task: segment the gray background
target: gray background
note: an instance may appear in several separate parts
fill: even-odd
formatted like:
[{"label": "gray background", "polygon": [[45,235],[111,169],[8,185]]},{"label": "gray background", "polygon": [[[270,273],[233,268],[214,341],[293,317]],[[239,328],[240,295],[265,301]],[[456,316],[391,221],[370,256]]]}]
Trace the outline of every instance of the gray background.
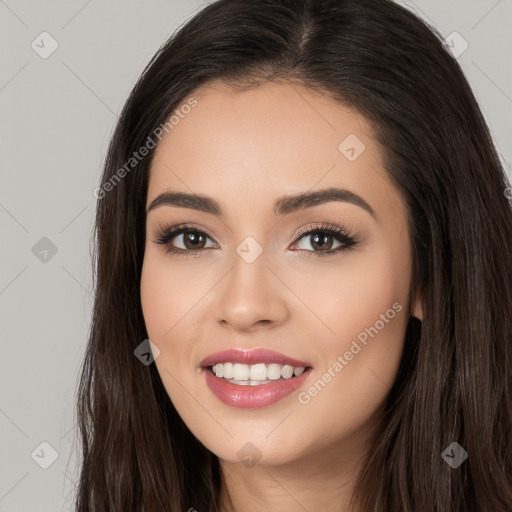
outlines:
[{"label": "gray background", "polygon": [[[34,1],[0,0],[0,177],[0,229],[1,233],[0,306],[2,357],[0,361],[0,512],[70,511],[78,473],[74,450],[78,447],[74,422],[74,402],[78,373],[85,346],[93,300],[89,243],[96,200],[92,192],[97,185],[106,148],[118,113],[145,64],[169,35],[207,2],[196,0],[107,1],[89,0]],[[509,175],[511,171],[512,98],[511,37],[512,0],[411,0],[401,2],[437,28],[446,37],[457,31],[469,45],[458,59],[476,95]],[[45,30],[59,44],[56,52],[44,59],[30,46],[34,40],[39,53],[52,48],[48,36],[38,37]],[[59,455],[46,470],[40,466],[52,462],[52,449],[40,443],[47,442]],[[454,52],[463,49],[460,40],[455,40]]]}]

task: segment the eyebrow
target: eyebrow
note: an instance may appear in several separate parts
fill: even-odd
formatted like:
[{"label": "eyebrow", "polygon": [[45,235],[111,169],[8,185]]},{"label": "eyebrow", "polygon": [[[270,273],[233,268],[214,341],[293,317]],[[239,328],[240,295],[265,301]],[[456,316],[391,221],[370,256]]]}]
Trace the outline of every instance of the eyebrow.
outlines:
[{"label": "eyebrow", "polygon": [[[334,188],[328,188],[320,191],[302,193],[291,195],[283,196],[277,199],[273,208],[273,214],[277,217],[287,215],[297,211],[333,201],[350,203],[358,206],[365,210],[376,218],[376,214],[372,207],[363,199],[358,195],[346,189]],[[157,196],[151,203],[147,211],[147,213],[163,205],[193,209],[220,217],[224,217],[224,212],[221,204],[212,198],[204,195],[172,191],[165,191]]]}]

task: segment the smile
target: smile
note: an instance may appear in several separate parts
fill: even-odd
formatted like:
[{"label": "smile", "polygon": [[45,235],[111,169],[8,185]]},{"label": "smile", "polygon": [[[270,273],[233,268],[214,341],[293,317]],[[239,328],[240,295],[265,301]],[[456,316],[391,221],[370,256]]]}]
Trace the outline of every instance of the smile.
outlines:
[{"label": "smile", "polygon": [[219,363],[210,367],[215,376],[224,379],[233,384],[240,385],[249,385],[253,386],[267,384],[280,379],[289,379],[301,375],[304,371],[306,367],[295,367],[288,365],[283,365],[276,363],[267,364],[261,363],[251,365],[227,362],[223,364]]},{"label": "smile", "polygon": [[259,408],[269,406],[285,398],[302,386],[309,377],[312,369],[310,364],[267,349],[260,348],[252,350],[236,349],[230,349],[213,354],[201,361],[201,372],[208,388],[220,401],[229,406],[239,408]]}]

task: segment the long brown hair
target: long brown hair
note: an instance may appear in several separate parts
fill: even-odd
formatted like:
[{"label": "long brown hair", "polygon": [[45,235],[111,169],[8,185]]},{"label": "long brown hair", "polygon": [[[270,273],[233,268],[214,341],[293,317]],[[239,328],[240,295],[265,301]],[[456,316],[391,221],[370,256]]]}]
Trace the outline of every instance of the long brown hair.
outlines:
[{"label": "long brown hair", "polygon": [[[220,475],[218,459],[193,436],[173,407],[154,364],[145,366],[134,355],[135,348],[147,338],[139,291],[145,240],[145,205],[152,152],[132,166],[130,158],[197,88],[216,78],[241,89],[256,86],[268,80],[290,80],[322,92],[364,114],[372,123],[385,152],[386,169],[407,204],[414,260],[413,285],[423,296],[424,322],[410,318],[400,370],[385,403],[385,415],[357,483],[353,505],[372,512],[512,512],[512,211],[503,191],[510,186],[499,160],[487,125],[460,67],[442,43],[442,36],[404,8],[385,0],[218,0],[207,6],[177,31],[149,62],[124,106],[110,144],[99,189],[94,236],[93,272],[95,296],[91,328],[78,391],[77,409],[82,445],[81,471],[76,501],[77,512],[160,512],[164,510],[218,510]],[[469,454],[467,460],[454,470],[441,455],[455,441]]]}]

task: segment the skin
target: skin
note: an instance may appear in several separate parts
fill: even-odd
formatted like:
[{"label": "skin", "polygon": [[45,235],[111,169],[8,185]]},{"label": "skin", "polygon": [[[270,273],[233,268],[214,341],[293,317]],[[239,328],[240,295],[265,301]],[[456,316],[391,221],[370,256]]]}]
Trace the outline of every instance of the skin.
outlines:
[{"label": "skin", "polygon": [[[422,318],[421,304],[411,288],[412,258],[406,213],[402,199],[383,168],[383,152],[372,134],[371,125],[363,116],[318,93],[289,83],[272,83],[244,92],[236,92],[218,81],[193,93],[199,103],[160,141],[151,164],[147,206],[166,189],[207,195],[220,202],[226,212],[223,218],[188,208],[163,205],[147,213],[146,247],[141,280],[142,307],[149,337],[161,352],[155,362],[171,401],[193,434],[220,459],[222,475],[222,511],[262,511],[303,510],[346,511],[361,457],[366,453],[386,397],[397,374],[409,315]],[[296,392],[273,405],[256,409],[228,407],[209,391],[200,372],[200,360],[216,351],[237,347],[248,348],[265,347],[310,363],[313,368],[307,382]],[[347,202],[327,202],[276,219],[271,212],[275,199],[284,195],[318,190],[330,187],[345,188],[362,197],[374,210],[376,218],[360,206]],[[308,390],[350,348],[357,335],[374,324],[396,302],[403,308],[364,346],[308,403],[299,402],[298,394]],[[154,243],[161,228],[187,223],[208,234],[202,251],[191,257],[167,253],[162,245]],[[300,228],[316,228],[315,223],[332,224],[356,235],[360,243],[346,251],[315,258],[312,234],[297,238]],[[235,250],[246,236],[252,236],[264,250],[250,265]],[[365,150],[352,162],[337,147],[350,134],[354,134],[365,144]],[[253,465],[243,464],[237,454],[249,441],[256,447],[261,458]],[[169,243],[186,251],[185,235],[179,235]],[[331,251],[340,245],[334,237]]]}]

